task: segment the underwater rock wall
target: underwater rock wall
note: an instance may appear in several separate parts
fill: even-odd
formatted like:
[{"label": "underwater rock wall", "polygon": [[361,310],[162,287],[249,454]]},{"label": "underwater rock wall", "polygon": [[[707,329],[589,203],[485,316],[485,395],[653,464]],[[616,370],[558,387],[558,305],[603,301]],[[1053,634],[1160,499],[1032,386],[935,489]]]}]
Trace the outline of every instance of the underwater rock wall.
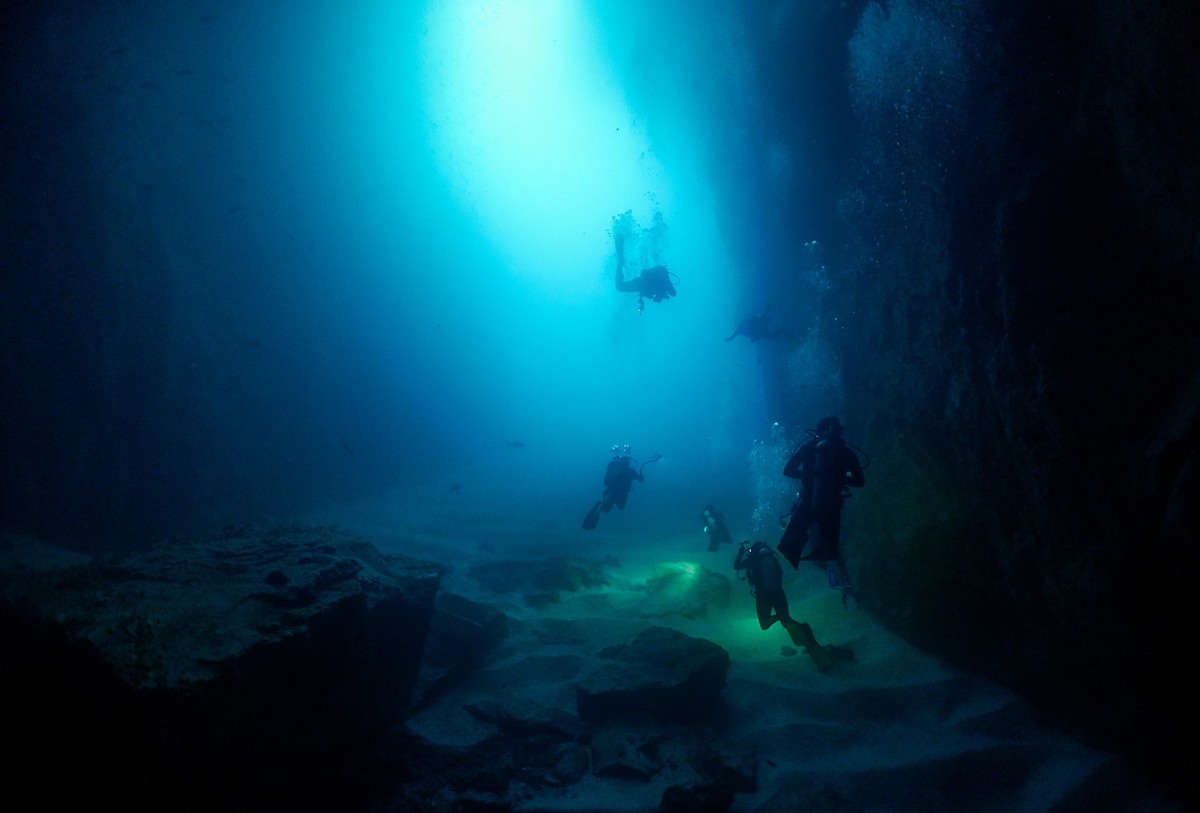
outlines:
[{"label": "underwater rock wall", "polygon": [[1195,716],[1180,709],[1198,670],[1180,630],[1181,619],[1196,617],[1200,435],[1200,295],[1196,276],[1200,166],[1193,135],[1200,130],[1197,47],[1178,32],[1196,29],[1197,13],[1176,3],[1106,3],[1094,12],[1005,4],[895,2],[867,7],[849,47],[853,104],[859,131],[856,177],[840,201],[847,257],[832,273],[824,331],[841,361],[849,435],[872,454],[867,485],[846,510],[847,551],[865,603],[912,641],[955,662],[981,670],[1027,693],[1050,715],[1195,792],[1181,756],[1155,744],[1194,740]]}]

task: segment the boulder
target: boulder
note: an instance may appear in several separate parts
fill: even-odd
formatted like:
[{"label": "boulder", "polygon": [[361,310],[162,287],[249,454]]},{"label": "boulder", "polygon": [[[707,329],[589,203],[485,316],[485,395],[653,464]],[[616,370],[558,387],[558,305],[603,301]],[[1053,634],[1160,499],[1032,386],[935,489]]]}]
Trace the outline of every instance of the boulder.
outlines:
[{"label": "boulder", "polygon": [[665,761],[660,751],[663,741],[662,734],[648,735],[644,732],[619,726],[607,726],[596,731],[588,740],[592,772],[598,777],[644,783],[648,783],[664,769]]},{"label": "boulder", "polygon": [[441,592],[437,597],[415,690],[417,695],[416,706],[420,707],[431,702],[453,686],[458,678],[479,666],[490,651],[507,636],[509,618],[501,611],[457,594]]},{"label": "boulder", "polygon": [[577,711],[583,720],[600,720],[635,717],[677,721],[695,721],[709,718],[718,707],[730,663],[729,653],[716,644],[704,639],[691,637],[670,628],[655,626],[642,631],[632,643],[607,647],[598,654],[606,662],[582,680],[577,688]]},{"label": "boulder", "polygon": [[440,576],[436,565],[383,554],[368,543],[332,529],[291,527],[265,532],[231,528],[221,535],[168,544],[131,555],[97,558],[83,565],[56,569],[21,568],[0,575],[0,640],[6,641],[0,688],[6,701],[0,721],[8,739],[22,743],[16,774],[42,797],[67,792],[55,776],[72,764],[76,781],[94,802],[135,794],[148,806],[174,807],[288,805],[312,808],[351,801],[353,794],[339,779],[375,741],[402,718],[418,671]]}]

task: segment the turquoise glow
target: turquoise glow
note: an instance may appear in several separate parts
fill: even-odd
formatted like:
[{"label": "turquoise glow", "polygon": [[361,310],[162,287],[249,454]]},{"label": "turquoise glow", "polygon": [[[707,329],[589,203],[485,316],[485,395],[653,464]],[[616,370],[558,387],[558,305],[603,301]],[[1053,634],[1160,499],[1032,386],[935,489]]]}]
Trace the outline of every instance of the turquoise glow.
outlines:
[{"label": "turquoise glow", "polygon": [[569,298],[597,295],[600,279],[579,270],[599,267],[612,249],[605,232],[611,216],[630,208],[639,220],[650,220],[652,205],[670,215],[670,183],[624,99],[614,67],[601,51],[591,5],[563,2],[451,0],[429,5],[421,56],[429,142],[439,167],[461,205],[472,213],[515,274],[537,280],[555,295]]}]

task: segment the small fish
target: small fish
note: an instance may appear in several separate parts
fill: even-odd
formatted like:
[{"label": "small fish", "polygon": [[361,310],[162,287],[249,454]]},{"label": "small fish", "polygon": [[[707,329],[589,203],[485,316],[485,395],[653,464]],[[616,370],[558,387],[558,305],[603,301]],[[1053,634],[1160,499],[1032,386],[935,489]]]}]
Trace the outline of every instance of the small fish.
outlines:
[{"label": "small fish", "polygon": [[506,446],[512,448],[524,448],[527,446],[522,440],[517,439],[506,442]]},{"label": "small fish", "polygon": [[463,484],[460,482],[454,482],[450,484],[449,489],[452,492],[458,492],[463,488]]}]

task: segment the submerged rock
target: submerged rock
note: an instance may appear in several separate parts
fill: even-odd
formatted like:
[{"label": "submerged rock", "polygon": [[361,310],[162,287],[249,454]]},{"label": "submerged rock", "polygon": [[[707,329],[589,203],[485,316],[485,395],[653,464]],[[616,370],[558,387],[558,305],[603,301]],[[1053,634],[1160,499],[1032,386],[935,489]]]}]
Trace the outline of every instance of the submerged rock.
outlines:
[{"label": "submerged rock", "polygon": [[472,566],[467,574],[493,593],[521,593],[534,604],[555,603],[559,594],[607,586],[611,582],[606,571],[614,562],[610,560],[601,562],[586,560],[574,557],[559,557],[522,560],[494,561]]},{"label": "submerged rock", "polygon": [[507,635],[508,617],[501,611],[457,594],[442,592],[437,596],[421,667],[417,680],[415,705],[419,708],[452,688],[457,679],[479,666],[487,655]]},{"label": "submerged rock", "polygon": [[97,799],[133,786],[148,800],[166,804],[261,801],[315,804],[327,790],[345,799],[333,778],[402,717],[418,672],[440,578],[433,564],[383,554],[367,542],[327,528],[285,528],[267,532],[240,532],[170,544],[128,556],[98,558],[78,567],[5,573],[0,582],[0,637],[10,642],[0,674],[0,689],[11,708],[0,720],[9,736],[23,741],[24,780],[55,792],[49,777],[68,761],[87,777]]},{"label": "submerged rock", "polygon": [[593,720],[611,718],[636,717],[682,721],[701,720],[710,717],[718,706],[730,663],[729,653],[713,642],[689,636],[672,629],[654,626],[644,630],[632,643],[607,647],[598,654],[608,662],[579,683],[577,690],[577,709],[581,718]]}]

